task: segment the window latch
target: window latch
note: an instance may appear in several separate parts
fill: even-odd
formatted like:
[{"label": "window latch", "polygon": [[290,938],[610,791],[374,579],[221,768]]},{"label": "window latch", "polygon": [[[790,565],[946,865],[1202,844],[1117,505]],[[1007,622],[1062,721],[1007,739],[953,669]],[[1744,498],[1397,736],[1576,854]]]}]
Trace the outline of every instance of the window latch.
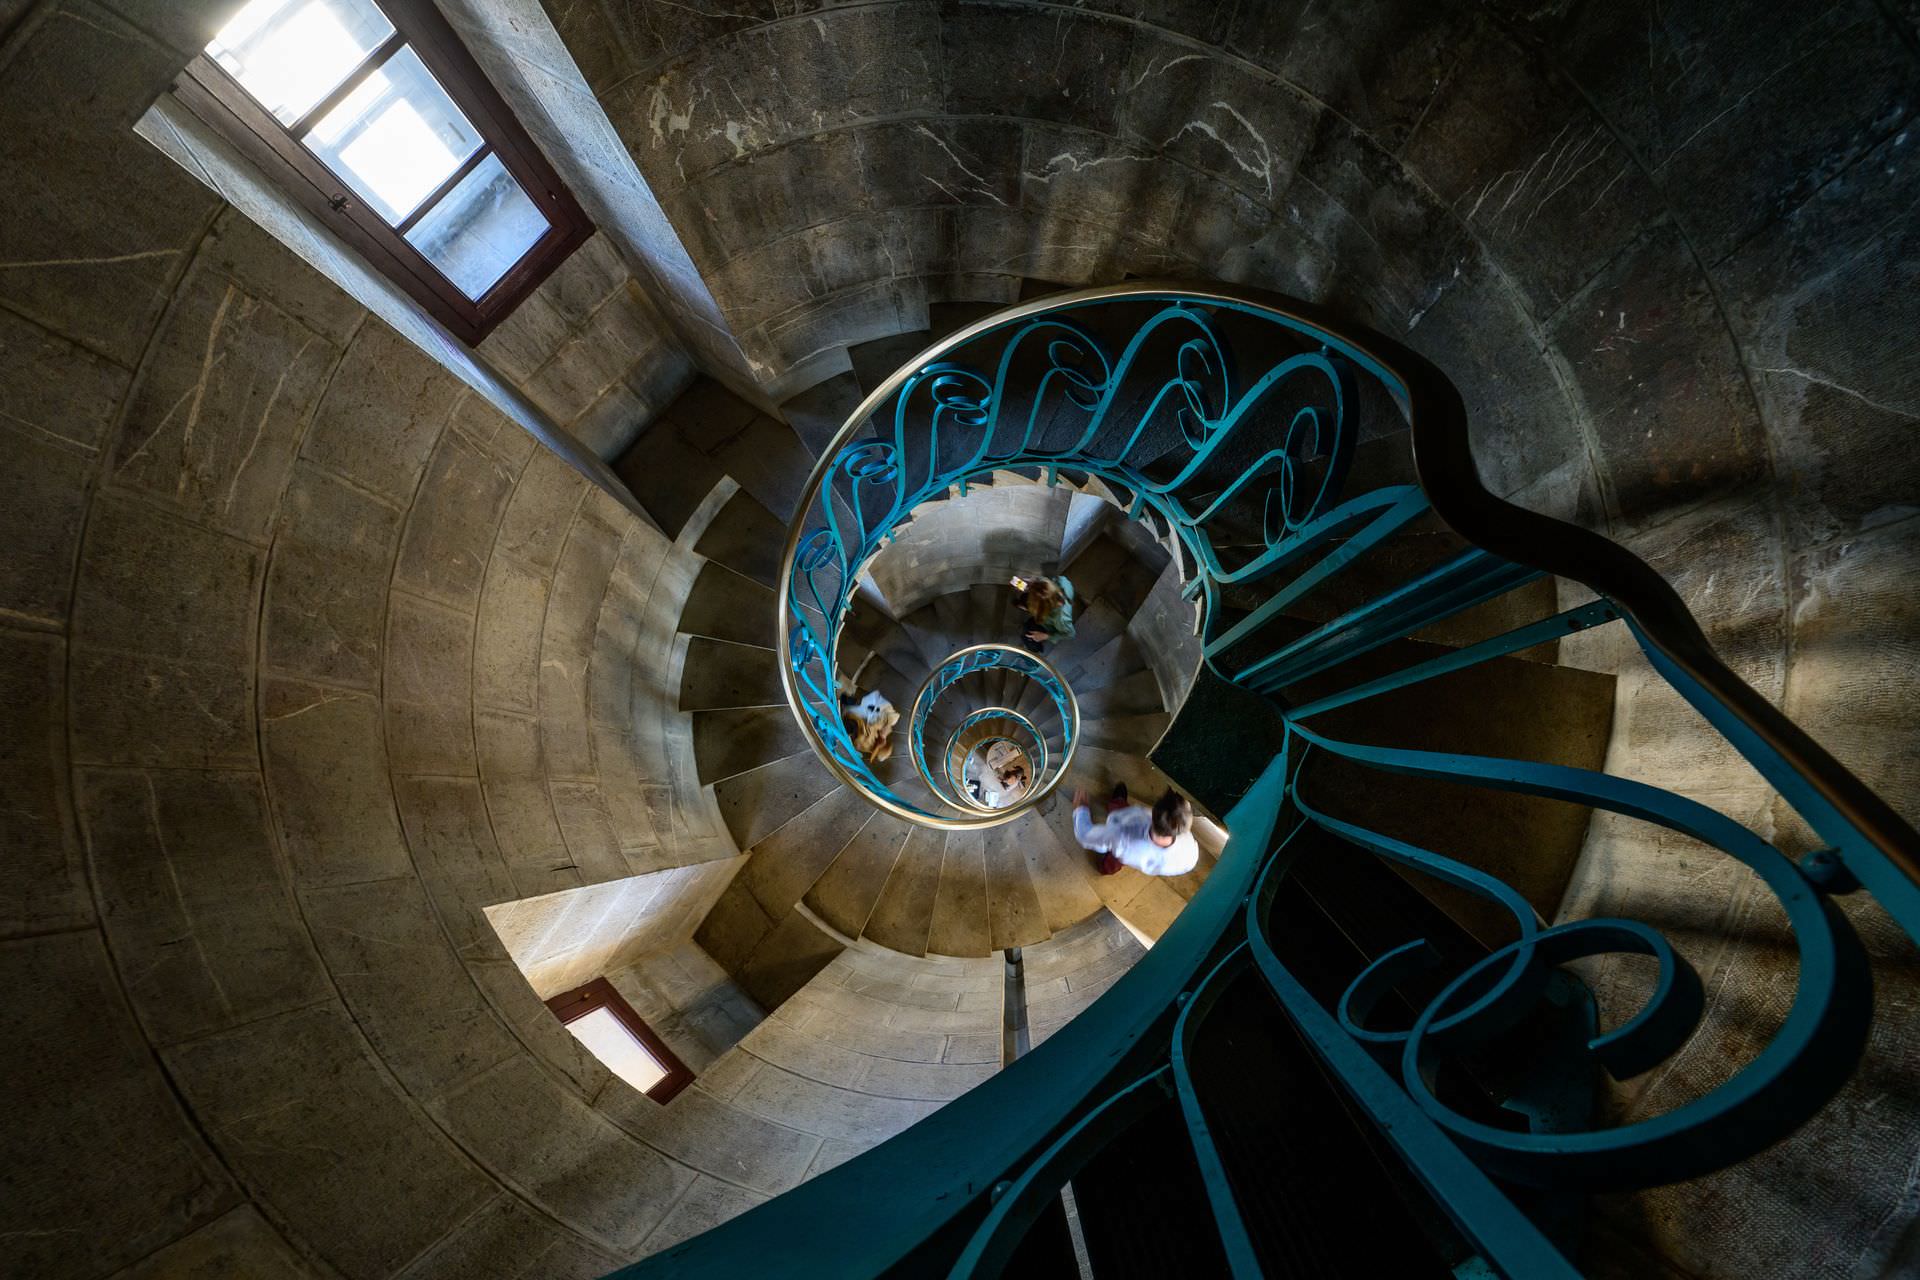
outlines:
[{"label": "window latch", "polygon": [[328,205],[331,210],[337,213],[343,212],[349,204],[349,200],[345,195],[337,194],[328,201]]}]

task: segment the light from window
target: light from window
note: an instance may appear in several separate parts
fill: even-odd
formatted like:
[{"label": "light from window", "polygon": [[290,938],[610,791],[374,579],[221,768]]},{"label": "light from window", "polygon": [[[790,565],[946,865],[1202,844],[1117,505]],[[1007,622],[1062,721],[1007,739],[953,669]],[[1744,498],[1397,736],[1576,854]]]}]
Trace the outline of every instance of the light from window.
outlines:
[{"label": "light from window", "polygon": [[207,53],[385,223],[396,231],[469,300],[479,300],[550,231],[550,223],[442,85],[371,0],[252,0],[208,46]]},{"label": "light from window", "polygon": [[392,225],[399,225],[482,146],[482,139],[411,49],[402,49],[361,83],[347,98],[315,124],[302,141]]},{"label": "light from window", "polygon": [[670,1072],[607,1007],[600,1007],[566,1022],[566,1027],[592,1054],[617,1075],[641,1092],[647,1092],[663,1081]]},{"label": "light from window", "polygon": [[286,126],[294,124],[338,86],[395,31],[390,21],[370,0],[252,0],[237,13],[207,47],[207,53]]},{"label": "light from window", "polygon": [[487,157],[407,232],[407,239],[469,297],[479,297],[520,260],[548,230],[548,223],[495,155]]}]

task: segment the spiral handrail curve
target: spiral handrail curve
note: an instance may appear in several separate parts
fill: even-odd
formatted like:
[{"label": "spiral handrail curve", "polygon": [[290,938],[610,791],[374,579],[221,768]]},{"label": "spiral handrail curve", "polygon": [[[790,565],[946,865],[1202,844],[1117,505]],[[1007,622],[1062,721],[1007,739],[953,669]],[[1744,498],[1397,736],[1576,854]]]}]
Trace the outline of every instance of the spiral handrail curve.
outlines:
[{"label": "spiral handrail curve", "polygon": [[[1151,951],[1090,1008],[1034,1053],[888,1143],[659,1260],[677,1275],[725,1275],[751,1258],[754,1235],[777,1231],[791,1259],[875,1275],[952,1235],[956,1219],[972,1214],[952,1275],[990,1274],[1029,1220],[1017,1207],[994,1213],[989,1188],[1013,1186],[1020,1207],[1041,1203],[1079,1156],[1124,1131],[1141,1081],[1171,1081],[1186,1114],[1200,1115],[1182,1059],[1213,1004],[1189,999],[1228,977],[1221,944],[1244,956],[1297,1030],[1491,1269],[1510,1276],[1573,1274],[1555,1246],[1515,1206],[1514,1183],[1560,1192],[1645,1187],[1725,1168],[1784,1136],[1834,1096],[1856,1065],[1872,1024],[1872,971],[1838,897],[1865,889],[1908,935],[1920,940],[1920,834],[1724,664],[1672,588],[1641,560],[1601,536],[1494,499],[1478,480],[1459,392],[1418,354],[1309,305],[1250,290],[1144,282],[1042,298],[976,322],[895,372],[857,408],[815,467],[787,539],[779,586],[781,671],[792,710],[830,769],[864,792],[857,765],[838,757],[818,696],[858,574],[915,506],[994,469],[1097,477],[1130,515],[1156,523],[1197,601],[1204,660],[1224,679],[1277,700],[1287,742],[1228,817],[1229,843],[1198,893]],[[1591,999],[1565,964],[1609,952],[1648,956],[1658,969],[1643,1006],[1618,1026],[1591,1035],[1568,1068],[1631,1077],[1670,1059],[1701,1021],[1700,978],[1657,929],[1633,919],[1593,918],[1546,927],[1508,887],[1470,866],[1327,815],[1301,786],[1305,764],[1322,754],[1371,770],[1581,804],[1695,838],[1755,872],[1792,928],[1799,955],[1791,1008],[1772,1038],[1734,1074],[1665,1112],[1626,1123],[1493,1129],[1453,1110],[1433,1089],[1435,1065],[1509,1031],[1551,991]],[[1771,783],[1828,846],[1797,860],[1723,814],[1659,786],[1561,765],[1342,742],[1306,723],[1324,712],[1619,620],[1659,674]],[[1283,962],[1266,914],[1308,827],[1500,903],[1515,914],[1520,937],[1442,981],[1404,1029],[1375,1025],[1377,997],[1438,957],[1421,939],[1378,956],[1327,1006]],[[1595,589],[1600,599],[1298,705],[1283,690],[1550,573]],[[1468,550],[1290,639],[1266,641],[1263,625],[1429,511],[1466,542]],[[1419,483],[1342,494],[1355,440],[1346,417],[1362,377],[1386,392],[1407,422]],[[1254,319],[1296,345],[1239,385],[1224,324]],[[1073,313],[1120,303],[1154,309],[1113,355]],[[1237,1237],[1233,1187],[1191,1130],[1224,1241]],[[1089,424],[1064,446],[1039,428],[1048,392]],[[1011,336],[991,374],[957,361],[968,345],[1003,331]],[[908,446],[949,423],[978,444],[943,464],[936,448]],[[1229,590],[1286,574],[1281,586],[1242,615],[1227,606]],[[1012,377],[1023,343],[1037,334],[1047,371]],[[867,1214],[853,1188],[905,1180]],[[892,403],[892,440],[861,438],[870,418]],[[1266,398],[1283,385],[1298,396],[1277,426]],[[1220,545],[1253,548],[1229,565],[1210,533],[1238,519]],[[1247,508],[1258,507],[1263,538],[1244,539]],[[1102,1063],[1145,1066],[1121,1078]]]}]

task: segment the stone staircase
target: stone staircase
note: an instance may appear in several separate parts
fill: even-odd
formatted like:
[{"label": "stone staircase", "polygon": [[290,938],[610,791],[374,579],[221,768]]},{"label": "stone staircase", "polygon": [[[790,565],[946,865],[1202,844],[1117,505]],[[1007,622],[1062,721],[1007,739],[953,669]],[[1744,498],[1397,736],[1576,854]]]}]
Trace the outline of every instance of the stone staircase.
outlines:
[{"label": "stone staircase", "polygon": [[[849,939],[862,938],[904,954],[969,957],[1040,942],[1108,908],[1148,938],[1157,936],[1204,877],[1204,870],[1164,883],[1129,871],[1103,878],[1071,838],[1067,806],[1056,798],[1010,824],[984,831],[945,832],[920,827],[879,811],[837,782],[804,744],[786,709],[779,698],[769,637],[691,638],[680,706],[691,713],[698,766],[739,846],[752,855],[697,936],[762,1002],[774,1005]],[[1080,592],[1078,634],[1048,655],[1081,699],[1082,748],[1071,781],[1101,790],[1122,779],[1140,796],[1153,796],[1169,782],[1145,757],[1172,719],[1153,664],[1130,626],[1168,566],[1165,552],[1150,541],[1129,537],[1123,524],[1083,539],[1063,568]],[[970,644],[1013,639],[1021,621],[1003,577],[937,596],[898,618],[864,598],[856,605],[843,647],[843,667],[860,689],[877,688],[904,711],[927,674],[947,655]],[[1008,705],[1035,712],[1045,695],[1019,677],[988,671],[979,694],[955,699],[959,706]],[[929,805],[933,799],[913,773],[903,729],[880,775],[907,799]],[[734,582],[737,607],[772,603]],[[1202,835],[1210,856],[1223,839],[1210,827]],[[937,720],[929,737],[938,741],[955,721]],[[885,579],[891,547],[875,563],[875,577]],[[739,706],[714,705],[721,691],[733,691]],[[976,493],[949,503],[958,510],[988,495]],[[683,615],[683,631],[702,626],[704,619]],[[1039,567],[1054,569],[1059,547]]]},{"label": "stone staircase", "polygon": [[[1099,876],[1072,838],[1064,794],[1077,783],[1101,793],[1116,780],[1148,799],[1178,777],[1206,815],[1232,803],[1236,768],[1247,774],[1279,747],[1272,716],[1240,716],[1237,762],[1221,757],[1218,706],[1184,723],[1177,718],[1201,661],[1176,562],[1142,522],[1127,520],[1098,478],[1065,473],[1050,487],[1031,476],[1000,471],[920,507],[877,557],[842,634],[841,675],[859,689],[880,689],[904,714],[893,757],[876,772],[909,800],[930,802],[910,763],[903,719],[923,678],[944,656],[973,643],[1013,641],[1020,623],[1005,579],[1013,573],[1064,572],[1077,586],[1077,635],[1048,654],[1080,699],[1083,725],[1072,776],[1055,797],[1013,823],[983,832],[939,832],[881,813],[839,784],[808,747],[782,698],[774,633],[779,548],[814,454],[868,391],[937,338],[991,310],[986,304],[933,305],[928,328],[850,347],[850,369],[783,404],[784,423],[701,381],[615,467],[692,555],[691,582],[673,636],[679,705],[691,728],[674,794],[704,796],[736,847],[750,855],[696,937],[766,1007],[777,1007],[855,940],[912,956],[976,957],[1035,944],[1106,910],[1144,941],[1158,937],[1203,880],[1224,834],[1202,819],[1203,864],[1187,877]],[[1611,678],[1553,665],[1556,646],[1547,646],[1325,716],[1324,728],[1351,740],[1388,740],[1416,720],[1433,743],[1473,740],[1476,748],[1597,768],[1611,715]],[[1471,814],[1436,784],[1402,815],[1373,815],[1376,824],[1509,877],[1551,918],[1585,832],[1585,812],[1526,799],[1476,796]],[[1302,634],[1380,587],[1456,553],[1460,541],[1429,516],[1355,565],[1338,589],[1285,608],[1263,638]],[[1554,583],[1545,580],[1423,634],[1365,655],[1349,670],[1389,670],[1556,608]],[[1370,398],[1354,408],[1358,445],[1350,484],[1369,486],[1412,479],[1403,422],[1393,405]],[[1358,771],[1316,764],[1332,810],[1366,811],[1369,791]],[[1035,705],[1016,676],[988,673],[967,705]],[[1478,905],[1437,885],[1419,887],[1470,929],[1485,922]],[[1259,512],[1243,512],[1244,535],[1221,539],[1226,551],[1260,544]],[[1230,614],[1258,608],[1271,585],[1229,595]],[[1310,679],[1284,696],[1304,700],[1319,686]],[[1556,718],[1521,713],[1544,704],[1563,709]],[[708,497],[690,505],[683,494],[705,483]],[[1171,457],[1179,441],[1143,442]]]}]

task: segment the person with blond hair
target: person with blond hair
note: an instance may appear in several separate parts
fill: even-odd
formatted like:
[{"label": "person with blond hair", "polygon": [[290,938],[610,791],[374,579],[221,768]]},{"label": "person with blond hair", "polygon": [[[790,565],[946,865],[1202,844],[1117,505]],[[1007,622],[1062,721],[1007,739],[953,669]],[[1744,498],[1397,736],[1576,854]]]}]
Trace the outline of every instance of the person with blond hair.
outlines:
[{"label": "person with blond hair", "polygon": [[891,704],[876,688],[855,699],[843,699],[840,706],[843,722],[857,751],[873,765],[890,759],[893,749],[892,736],[900,716]]},{"label": "person with blond hair", "polygon": [[1023,646],[1031,653],[1043,653],[1048,641],[1070,639],[1075,635],[1074,612],[1074,587],[1065,576],[1036,578],[1019,587],[1016,598],[1019,605],[1029,616],[1022,635]]},{"label": "person with blond hair", "polygon": [[1119,783],[1108,798],[1105,821],[1096,825],[1090,817],[1088,793],[1077,788],[1072,799],[1075,840],[1084,848],[1097,855],[1097,867],[1101,875],[1113,875],[1127,865],[1150,876],[1178,876],[1193,870],[1199,862],[1199,847],[1192,833],[1192,806],[1188,799],[1170,787],[1151,808],[1130,802],[1126,786]]}]

